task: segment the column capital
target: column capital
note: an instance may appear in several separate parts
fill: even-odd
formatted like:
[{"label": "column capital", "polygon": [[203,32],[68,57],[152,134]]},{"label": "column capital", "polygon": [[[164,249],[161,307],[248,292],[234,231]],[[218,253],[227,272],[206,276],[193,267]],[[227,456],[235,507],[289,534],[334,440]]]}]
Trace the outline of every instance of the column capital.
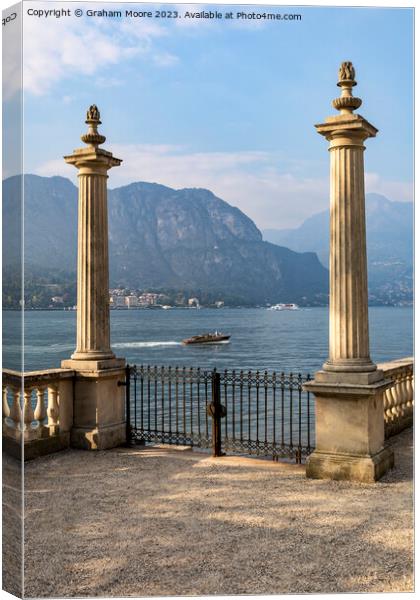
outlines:
[{"label": "column capital", "polygon": [[88,131],[81,136],[81,140],[87,144],[87,147],[80,148],[73,151],[73,154],[64,156],[65,162],[74,166],[78,169],[83,169],[79,174],[99,174],[106,175],[107,170],[122,163],[122,159],[115,158],[112,153],[98,147],[106,141],[106,137],[98,132],[98,127],[101,123],[100,118],[100,113],[96,105],[91,105],[87,112],[87,117],[85,122],[88,126]]},{"label": "column capital", "polygon": [[65,162],[74,166],[78,169],[81,170],[79,174],[101,174],[105,175],[108,170],[115,166],[119,166],[122,162],[122,159],[115,158],[111,152],[110,152],[100,148],[88,147],[74,150],[73,154],[65,156],[64,157]]},{"label": "column capital", "polygon": [[[355,142],[359,141],[361,145],[365,139],[375,137],[379,130],[371,124],[362,116],[358,114],[346,114],[327,117],[324,123],[316,124],[315,127],[318,133],[323,136],[329,141],[334,142],[338,137],[347,138],[351,141]],[[343,144],[346,143],[343,138]],[[338,144],[331,144],[334,146]]]},{"label": "column capital", "polygon": [[[338,76],[339,80],[337,86],[341,88],[341,96],[332,100],[332,106],[341,113],[339,115],[327,117],[324,123],[315,125],[317,131],[329,141],[333,142],[331,146],[354,145],[361,145],[364,140],[370,137],[376,137],[378,130],[363,117],[353,112],[361,106],[362,102],[360,98],[354,97],[352,91],[353,87],[357,85],[355,78],[355,69],[350,61],[344,61],[339,68]],[[337,142],[338,138],[343,138],[342,140]]]}]

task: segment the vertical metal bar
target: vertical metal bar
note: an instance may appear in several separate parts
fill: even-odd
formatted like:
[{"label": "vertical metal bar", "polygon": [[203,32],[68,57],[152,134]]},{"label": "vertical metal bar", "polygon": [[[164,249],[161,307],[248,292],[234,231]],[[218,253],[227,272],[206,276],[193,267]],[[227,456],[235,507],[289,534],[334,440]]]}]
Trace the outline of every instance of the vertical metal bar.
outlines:
[{"label": "vertical metal bar", "polygon": [[293,447],[293,373],[290,373],[289,378],[289,395],[290,399],[289,406],[289,415],[290,435],[290,448],[292,451]]},{"label": "vertical metal bar", "polygon": [[191,440],[193,440],[193,434],[194,436],[193,427],[193,369],[191,366],[190,371],[190,382],[189,380],[190,388],[190,424]]},{"label": "vertical metal bar", "polygon": [[140,392],[141,402],[140,406],[141,416],[141,427],[142,433],[144,430],[144,404],[143,406],[144,400],[144,376],[143,367],[141,367],[140,376]]},{"label": "vertical metal bar", "polygon": [[301,442],[302,424],[302,377],[300,373],[298,375],[298,418],[299,416],[298,425],[298,459],[299,465],[301,462],[302,446]]},{"label": "vertical metal bar", "polygon": [[126,445],[130,447],[131,441],[131,429],[130,400],[131,402],[130,393],[130,384],[131,370],[129,365],[127,365],[125,370],[125,374],[126,382],[125,380],[126,391],[125,389],[126,397]]},{"label": "vertical metal bar", "polygon": [[163,365],[161,368],[160,374],[161,396],[161,421],[162,441],[164,441],[165,425],[165,417],[164,419],[165,411],[165,405],[164,407],[165,399],[165,369]]},{"label": "vertical metal bar", "polygon": [[[310,453],[311,449],[311,434],[310,429],[311,425],[310,410],[310,394],[311,393],[307,392],[307,448],[308,454]],[[310,381],[310,376],[308,373],[307,377],[307,381]]]},{"label": "vertical metal bar", "polygon": [[248,371],[248,444],[250,448],[251,446],[251,396],[252,376],[251,371]]},{"label": "vertical metal bar", "polygon": [[200,395],[201,373],[200,367],[198,367],[197,372],[196,380],[197,394],[197,410],[198,430],[198,434],[200,442],[201,442],[201,410]]},{"label": "vertical metal bar", "polygon": [[212,400],[213,408],[212,431],[213,452],[213,456],[216,457],[222,456],[221,427],[221,420],[220,381],[220,374],[215,369],[212,374]]},{"label": "vertical metal bar", "polygon": [[235,417],[235,384],[236,374],[234,369],[232,372],[232,437],[233,441],[235,441],[236,435],[235,428],[236,430]]},{"label": "vertical metal bar", "polygon": [[151,370],[149,365],[147,368],[147,393],[148,415],[148,433],[150,436],[151,426]]},{"label": "vertical metal bar", "polygon": [[243,372],[241,369],[240,374],[240,439],[242,445],[243,439]]},{"label": "vertical metal bar", "polygon": [[[138,429],[137,428],[137,373],[135,369],[133,378],[134,382],[134,428]],[[129,383],[131,383],[130,379],[132,378],[130,376],[129,378]]]},{"label": "vertical metal bar", "polygon": [[259,371],[256,371],[256,438],[257,454],[259,454]]},{"label": "vertical metal bar", "polygon": [[280,377],[281,385],[281,445],[283,450],[284,448],[284,423],[285,409],[284,411],[285,405],[285,377],[284,372],[282,372]]},{"label": "vertical metal bar", "polygon": [[182,369],[182,395],[183,417],[183,429],[182,433],[185,443],[186,433],[186,380],[185,382],[186,374],[186,369],[184,366]]},{"label": "vertical metal bar", "polygon": [[158,368],[155,364],[153,373],[154,377],[154,421],[155,427],[154,429],[155,433],[156,438],[157,436],[158,431],[157,424],[157,376],[157,372]]},{"label": "vertical metal bar", "polygon": [[172,369],[170,365],[168,368],[168,391],[169,413],[169,442],[172,443],[172,389]]},{"label": "vertical metal bar", "polygon": [[[226,369],[224,372],[224,400],[226,408],[228,408],[227,386],[228,375],[228,371]],[[228,439],[228,420],[229,419],[225,418],[225,438]]]},{"label": "vertical metal bar", "polygon": [[268,416],[268,384],[267,382],[268,378],[268,374],[266,370],[264,373],[264,439],[265,449],[267,446],[267,436]]},{"label": "vertical metal bar", "polygon": [[177,365],[175,368],[175,401],[176,423],[176,437],[177,443],[179,440],[179,369]]},{"label": "vertical metal bar", "polygon": [[209,420],[208,411],[208,382],[208,376],[207,372],[204,373],[205,383],[205,416],[206,436],[206,440],[209,440],[209,425],[208,418]]},{"label": "vertical metal bar", "polygon": [[272,390],[273,394],[272,395],[273,417],[273,457],[274,459],[274,454],[278,454],[276,452],[276,374],[277,373],[273,372],[272,377]]}]

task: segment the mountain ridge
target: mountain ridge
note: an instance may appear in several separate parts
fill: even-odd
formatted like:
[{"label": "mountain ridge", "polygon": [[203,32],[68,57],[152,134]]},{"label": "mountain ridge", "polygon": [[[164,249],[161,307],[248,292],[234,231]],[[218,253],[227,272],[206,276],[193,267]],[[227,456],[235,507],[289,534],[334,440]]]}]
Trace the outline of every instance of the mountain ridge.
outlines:
[{"label": "mountain ridge", "polygon": [[[108,191],[110,278],[111,285],[140,289],[179,289],[195,295],[201,294],[205,300],[223,299],[232,304],[256,304],[282,302],[326,304],[328,290],[328,272],[320,263],[315,253],[300,253],[263,241],[261,232],[247,215],[203,188],[186,188],[177,190],[156,183],[135,182]],[[57,176],[47,178],[35,175],[25,175],[25,272],[32,277],[61,272],[75,273],[77,246],[77,188],[68,179]],[[19,206],[20,178],[8,178],[3,183],[3,212],[8,222],[19,223]],[[4,231],[3,243],[4,263],[7,269],[18,265],[20,257],[19,245],[11,239],[13,227]]]},{"label": "mountain ridge", "polygon": [[[413,296],[413,204],[409,202],[394,202],[382,195],[369,193],[366,197],[366,220],[368,272],[370,299],[380,301],[411,301]],[[328,267],[329,251],[329,209],[311,216],[295,229],[274,230],[270,229],[263,230],[263,238],[272,243],[284,245],[298,252],[314,251],[324,266]]]}]

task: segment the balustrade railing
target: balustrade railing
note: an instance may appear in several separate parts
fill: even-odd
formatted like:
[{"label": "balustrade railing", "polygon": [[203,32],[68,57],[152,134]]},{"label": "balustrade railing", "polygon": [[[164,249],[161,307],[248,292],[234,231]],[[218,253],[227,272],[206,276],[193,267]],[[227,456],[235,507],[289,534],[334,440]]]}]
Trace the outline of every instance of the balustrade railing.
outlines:
[{"label": "balustrade railing", "polygon": [[[299,456],[310,453],[313,447],[313,429],[315,416],[309,394],[302,394],[303,378],[265,373],[257,374],[225,371],[217,375],[219,401],[228,411],[218,434],[223,437],[223,447],[232,451],[245,451],[265,454]],[[172,443],[189,443],[206,447],[211,446],[211,417],[207,409],[213,400],[214,373],[200,370],[140,367],[131,367],[128,379],[132,378],[131,401],[127,407],[133,412],[127,421],[136,437],[145,441],[168,441]],[[3,421],[3,435],[9,440],[29,446],[38,440],[68,439],[60,447],[68,447],[73,420],[73,393],[74,371],[66,369],[55,369],[22,373],[3,368],[2,387]],[[413,424],[413,358],[405,358],[377,365],[394,384],[384,392],[385,437],[390,437]],[[180,428],[181,419],[184,426]]]},{"label": "balustrade railing", "polygon": [[55,369],[22,373],[3,368],[2,377],[3,433],[6,437],[19,442],[23,441],[27,443],[35,440],[50,438],[69,432],[73,423],[73,371],[65,369]]},{"label": "balustrade railing", "polygon": [[414,398],[413,375],[413,358],[409,357],[380,364],[378,366],[384,373],[385,378],[393,380],[393,385],[384,392],[384,406],[385,436],[389,437],[398,433],[407,427],[411,426],[413,422],[413,408]]}]

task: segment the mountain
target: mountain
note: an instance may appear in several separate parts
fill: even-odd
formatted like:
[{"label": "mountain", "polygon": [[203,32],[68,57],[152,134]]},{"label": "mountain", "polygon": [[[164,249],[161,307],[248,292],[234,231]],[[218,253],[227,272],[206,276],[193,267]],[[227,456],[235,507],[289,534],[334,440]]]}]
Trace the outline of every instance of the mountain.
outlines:
[{"label": "mountain", "polygon": [[[251,220],[243,213],[204,189],[174,189],[153,183],[139,182],[108,191],[109,227],[110,285],[146,290],[176,290],[199,296],[203,302],[222,299],[231,304],[259,304],[269,302],[326,303],[328,290],[328,273],[313,252],[299,253],[262,240],[262,234]],[[68,180],[61,177],[46,178],[27,174],[24,179],[25,197],[25,275],[30,278],[39,277],[46,278],[66,274],[74,279],[76,268],[77,226],[77,188]],[[12,222],[19,223],[19,178],[13,177],[3,181],[3,223]],[[13,269],[19,262],[20,250],[15,231],[4,227],[3,248],[3,259],[6,269]]]},{"label": "mountain", "polygon": [[[413,203],[393,202],[380,194],[366,194],[366,220],[368,267],[370,299],[383,302],[388,298],[389,302],[410,301],[413,291]],[[298,252],[315,251],[323,265],[327,267],[329,258],[329,210],[315,214],[304,221],[301,226],[295,229],[274,230],[268,229],[263,231],[264,239],[272,243],[286,246]]]}]

